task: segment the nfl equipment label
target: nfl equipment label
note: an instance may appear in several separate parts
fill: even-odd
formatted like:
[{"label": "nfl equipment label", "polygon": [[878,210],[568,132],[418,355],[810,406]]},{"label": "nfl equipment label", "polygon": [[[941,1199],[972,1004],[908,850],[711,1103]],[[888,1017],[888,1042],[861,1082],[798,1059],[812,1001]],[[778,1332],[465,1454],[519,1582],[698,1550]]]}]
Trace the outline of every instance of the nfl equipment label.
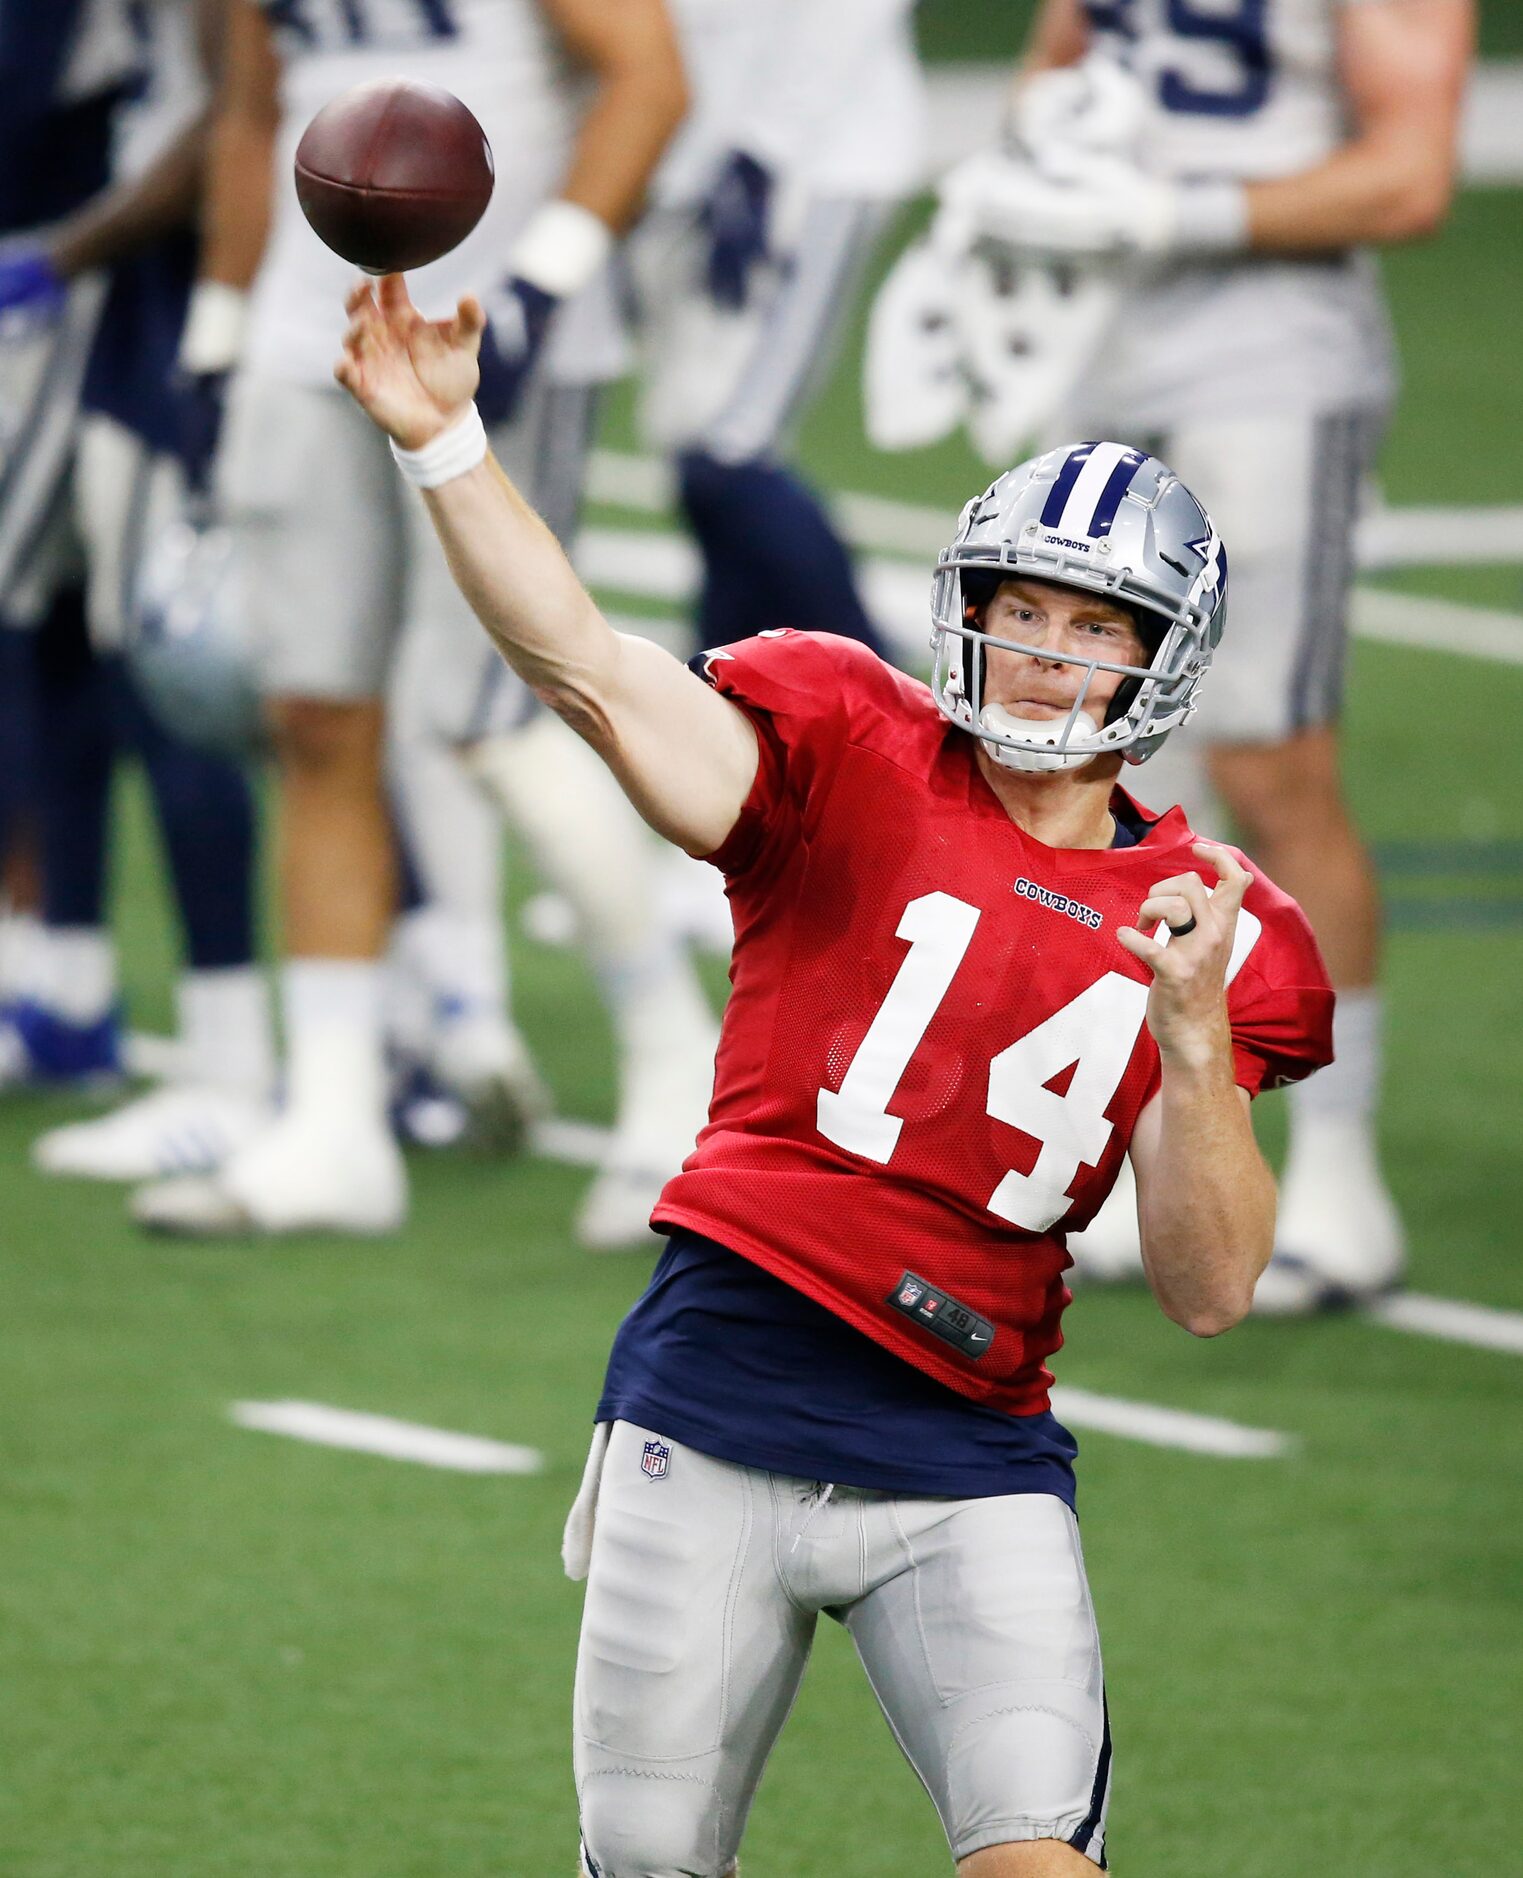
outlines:
[{"label": "nfl equipment label", "polygon": [[970,1360],[979,1360],[992,1345],[996,1331],[991,1323],[913,1273],[906,1271],[887,1299],[891,1307],[953,1347]]},{"label": "nfl equipment label", "polygon": [[640,1469],[650,1478],[657,1479],[665,1477],[668,1473],[671,1450],[668,1444],[659,1440],[652,1440],[644,1443]]}]

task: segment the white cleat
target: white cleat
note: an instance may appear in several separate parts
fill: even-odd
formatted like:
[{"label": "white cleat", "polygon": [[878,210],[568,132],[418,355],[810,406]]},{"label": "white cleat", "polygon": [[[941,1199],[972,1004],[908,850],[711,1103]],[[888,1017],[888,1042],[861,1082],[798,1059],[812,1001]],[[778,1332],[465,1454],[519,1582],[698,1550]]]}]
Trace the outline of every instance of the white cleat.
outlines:
[{"label": "white cleat", "polygon": [[547,1117],[552,1109],[549,1095],[517,1027],[495,1014],[441,1019],[432,1042],[432,1069],[441,1084],[461,1101],[467,1117],[463,1138],[469,1145],[490,1153],[509,1155],[521,1152],[532,1124]]},{"label": "white cleat", "polygon": [[152,1091],[99,1118],[49,1130],[32,1145],[31,1159],[37,1170],[50,1175],[115,1182],[147,1181],[169,1176],[213,1173],[271,1122],[271,1105],[245,1093],[205,1086],[178,1085]]},{"label": "white cleat", "polygon": [[1322,1120],[1297,1128],[1282,1179],[1274,1254],[1254,1293],[1254,1313],[1267,1316],[1298,1316],[1354,1305],[1398,1289],[1406,1266],[1401,1220],[1380,1172],[1372,1140],[1365,1127]]},{"label": "white cleat", "polygon": [[679,1169],[680,1159],[659,1173],[609,1165],[600,1170],[587,1190],[577,1212],[573,1228],[576,1243],[585,1251],[605,1253],[654,1249],[655,1236],[648,1221],[666,1181]]},{"label": "white cleat", "polygon": [[394,1232],[406,1221],[408,1183],[399,1147],[385,1128],[316,1128],[289,1112],[260,1133],[216,1175],[155,1182],[134,1193],[129,1209],[135,1221],[150,1230],[189,1236],[268,1235],[320,1232],[365,1236]]},{"label": "white cleat", "polygon": [[1074,1264],[1069,1278],[1083,1284],[1131,1284],[1144,1282],[1135,1175],[1129,1158],[1124,1158],[1114,1187],[1087,1228],[1067,1236],[1067,1248]]},{"label": "white cleat", "polygon": [[714,1034],[706,1017],[694,1029],[687,1048],[672,1051],[658,1061],[647,1060],[629,1065],[619,1118],[607,1157],[582,1200],[573,1225],[574,1239],[588,1251],[651,1250],[650,1215],[666,1182],[679,1171],[706,1120],[713,1081]]}]

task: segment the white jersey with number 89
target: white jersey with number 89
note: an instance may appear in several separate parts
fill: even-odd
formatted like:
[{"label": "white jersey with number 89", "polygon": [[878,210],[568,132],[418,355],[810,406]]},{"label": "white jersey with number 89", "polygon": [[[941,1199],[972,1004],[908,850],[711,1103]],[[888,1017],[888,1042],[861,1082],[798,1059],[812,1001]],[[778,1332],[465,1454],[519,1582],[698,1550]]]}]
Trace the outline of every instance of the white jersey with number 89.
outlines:
[{"label": "white jersey with number 89", "polygon": [[1083,0],[1093,39],[1143,79],[1150,108],[1143,153],[1148,168],[1165,175],[1216,176],[1247,180],[1279,177],[1308,168],[1327,158],[1347,136],[1346,106],[1337,69],[1338,20],[1345,8],[1382,0]]}]

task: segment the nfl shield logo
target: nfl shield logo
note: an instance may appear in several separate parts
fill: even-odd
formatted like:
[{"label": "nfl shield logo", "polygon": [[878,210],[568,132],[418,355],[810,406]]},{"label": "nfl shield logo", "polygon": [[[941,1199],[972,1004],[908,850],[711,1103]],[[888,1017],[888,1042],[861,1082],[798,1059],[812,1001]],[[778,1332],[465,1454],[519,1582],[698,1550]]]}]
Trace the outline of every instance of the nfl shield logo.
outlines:
[{"label": "nfl shield logo", "polygon": [[904,1283],[899,1295],[899,1303],[907,1308],[917,1305],[924,1294],[925,1287],[914,1280],[910,1280]]},{"label": "nfl shield logo", "polygon": [[670,1446],[659,1440],[652,1440],[644,1444],[641,1462],[642,1471],[653,1480],[665,1477],[668,1471],[670,1456]]}]

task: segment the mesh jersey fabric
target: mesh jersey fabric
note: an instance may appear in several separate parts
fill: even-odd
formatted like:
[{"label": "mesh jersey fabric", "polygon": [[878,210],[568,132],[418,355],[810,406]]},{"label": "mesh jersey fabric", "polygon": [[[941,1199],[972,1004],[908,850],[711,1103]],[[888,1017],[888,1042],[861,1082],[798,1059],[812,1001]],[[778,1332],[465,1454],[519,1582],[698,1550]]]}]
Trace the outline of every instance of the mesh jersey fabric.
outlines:
[{"label": "mesh jersey fabric", "polygon": [[[1112,1185],[1139,1113],[1160,1085],[1158,1052],[1143,1021],[1149,973],[1114,940],[1157,879],[1197,865],[1184,815],[1171,809],[1132,847],[1090,851],[1048,849],[1012,823],[978,769],[972,739],[943,720],[928,690],[850,640],[783,630],[705,655],[708,680],[748,712],[759,731],[759,770],[734,830],[711,859],[725,874],[736,935],[709,1122],[652,1213],[657,1229],[685,1227],[754,1260],[905,1360],[963,1394],[1018,1415],[1045,1410],[1067,1292],[1065,1232],[1088,1223]],[[1261,875],[1247,891],[1242,956],[1227,998],[1237,1079],[1248,1092],[1298,1079],[1331,1059],[1331,987],[1304,916]],[[903,1308],[908,1273],[989,1327],[982,1348],[956,1347]]]}]

